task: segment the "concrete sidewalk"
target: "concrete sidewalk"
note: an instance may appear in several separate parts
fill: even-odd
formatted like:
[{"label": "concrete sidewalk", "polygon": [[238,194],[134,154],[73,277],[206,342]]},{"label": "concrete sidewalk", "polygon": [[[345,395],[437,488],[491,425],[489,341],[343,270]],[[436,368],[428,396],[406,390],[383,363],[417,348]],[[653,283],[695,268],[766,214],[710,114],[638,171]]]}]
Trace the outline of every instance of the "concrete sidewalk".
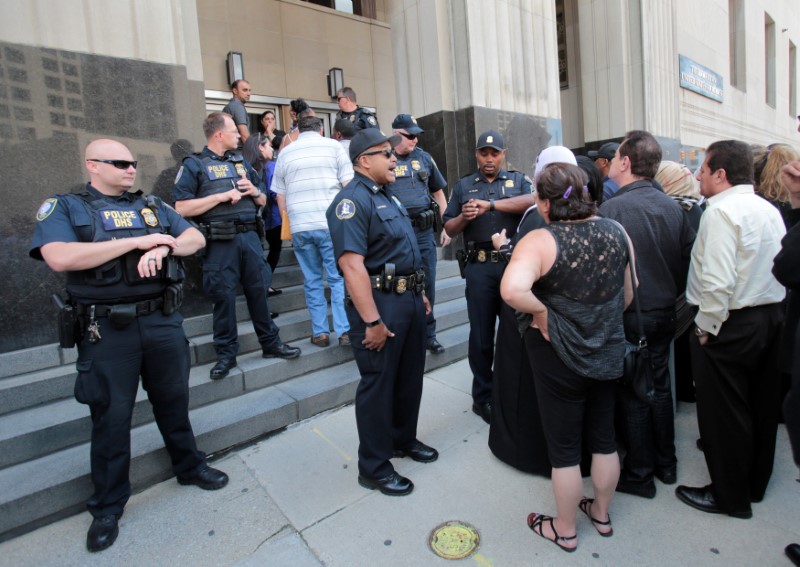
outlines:
[{"label": "concrete sidewalk", "polygon": [[[86,513],[70,517],[0,545],[0,565],[19,566],[118,565],[188,565],[298,567],[334,566],[363,567],[474,565],[482,567],[537,565],[677,565],[791,565],[782,550],[788,543],[800,542],[800,487],[784,427],[780,428],[774,474],[763,503],[753,505],[754,517],[745,521],[696,511],[677,501],[672,488],[658,483],[658,495],[651,501],[619,493],[611,506],[615,536],[601,539],[583,515],[579,515],[577,552],[570,555],[531,533],[524,522],[529,511],[556,512],[549,480],[521,473],[495,459],[487,447],[488,426],[470,411],[471,372],[465,360],[426,375],[418,438],[440,450],[440,460],[429,465],[396,458],[395,467],[415,482],[415,491],[409,497],[391,498],[357,485],[357,436],[352,405],[304,421],[279,434],[225,456],[213,464],[230,474],[230,486],[214,493],[166,481],[132,497],[121,520],[119,539],[111,548],[95,555],[85,551],[85,535],[92,518]],[[701,485],[709,482],[704,459],[695,446],[697,428],[694,405],[681,404],[676,420],[680,484]],[[481,544],[473,556],[453,562],[437,557],[427,546],[431,530],[447,520],[461,520],[478,528]]]}]

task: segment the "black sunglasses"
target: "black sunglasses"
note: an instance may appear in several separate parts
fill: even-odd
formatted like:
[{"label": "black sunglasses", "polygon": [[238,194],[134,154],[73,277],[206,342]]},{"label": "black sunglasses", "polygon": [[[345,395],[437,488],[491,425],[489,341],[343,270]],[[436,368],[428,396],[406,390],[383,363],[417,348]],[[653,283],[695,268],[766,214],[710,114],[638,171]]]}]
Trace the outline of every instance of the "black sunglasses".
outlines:
[{"label": "black sunglasses", "polygon": [[132,166],[135,170],[137,167],[139,161],[119,160],[97,159],[86,159],[89,161],[108,164],[112,165],[116,168],[121,170],[125,170]]},{"label": "black sunglasses", "polygon": [[416,140],[418,136],[414,134],[410,134],[402,132],[397,132],[405,138],[409,140]]},{"label": "black sunglasses", "polygon": [[393,155],[393,154],[392,150],[386,149],[382,150],[370,152],[369,152],[361,154],[363,156],[368,156],[382,154],[385,158],[390,159]]}]

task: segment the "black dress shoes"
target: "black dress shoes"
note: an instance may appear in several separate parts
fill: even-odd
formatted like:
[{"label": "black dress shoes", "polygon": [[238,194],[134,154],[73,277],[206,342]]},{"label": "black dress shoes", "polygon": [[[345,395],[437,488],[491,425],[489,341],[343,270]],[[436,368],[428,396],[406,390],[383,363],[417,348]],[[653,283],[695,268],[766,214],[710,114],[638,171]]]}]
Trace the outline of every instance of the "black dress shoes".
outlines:
[{"label": "black dress shoes", "polygon": [[436,338],[433,338],[428,341],[427,345],[427,349],[433,354],[441,354],[445,352],[445,347],[439,343]]},{"label": "black dress shoes", "polygon": [[414,486],[411,480],[398,474],[395,470],[389,476],[379,479],[372,479],[359,475],[358,480],[359,484],[364,487],[370,489],[378,489],[381,493],[391,496],[402,496],[410,494],[413,490]]},{"label": "black dress shoes", "polygon": [[785,549],[785,553],[795,566],[800,567],[800,544],[794,543],[788,545]]},{"label": "black dress shoes", "polygon": [[616,488],[616,492],[624,493],[650,499],[654,498],[656,494],[656,490],[655,483],[651,480],[648,482],[643,483],[639,482],[631,482],[620,477]]},{"label": "black dress shoes", "polygon": [[97,552],[105,549],[111,546],[115,541],[119,532],[118,523],[118,519],[116,515],[108,515],[94,518],[87,534],[87,540],[86,544],[89,552]]},{"label": "black dress shoes", "polygon": [[301,349],[297,347],[293,347],[283,343],[263,350],[262,358],[271,358],[276,357],[284,359],[293,359],[299,357],[301,353]]},{"label": "black dress shoes", "polygon": [[[679,500],[692,507],[708,513],[726,513],[717,505],[711,484],[704,487],[690,487],[681,485],[676,488],[675,493]],[[730,516],[743,519],[747,519],[752,517],[752,511],[748,510],[743,512],[738,512],[728,513]]]},{"label": "black dress shoes", "polygon": [[223,358],[218,360],[218,361],[210,371],[210,378],[213,380],[218,380],[227,376],[231,369],[235,367],[237,363],[236,358]]},{"label": "black dress shoes", "polygon": [[205,490],[217,490],[223,488],[228,482],[229,478],[227,474],[219,470],[209,467],[206,465],[195,473],[193,476],[184,478],[179,476],[177,479],[180,485],[195,485]]},{"label": "black dress shoes", "polygon": [[436,461],[439,455],[437,450],[417,440],[415,440],[413,444],[406,448],[401,450],[394,450],[393,457],[400,458],[408,456],[413,460],[418,462],[427,463]]},{"label": "black dress shoes", "polygon": [[479,416],[488,424],[491,422],[491,402],[486,402],[482,404],[473,403],[472,408],[473,413]]},{"label": "black dress shoes", "polygon": [[672,468],[664,469],[659,469],[657,468],[654,472],[655,477],[659,479],[663,483],[667,485],[671,485],[677,483],[677,475],[676,468]]}]

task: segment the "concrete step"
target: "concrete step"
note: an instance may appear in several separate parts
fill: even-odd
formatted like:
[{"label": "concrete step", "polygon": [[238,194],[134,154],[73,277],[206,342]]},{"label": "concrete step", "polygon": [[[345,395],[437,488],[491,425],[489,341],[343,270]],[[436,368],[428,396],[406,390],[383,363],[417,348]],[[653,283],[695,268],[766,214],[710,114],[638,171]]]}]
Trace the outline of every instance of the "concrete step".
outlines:
[{"label": "concrete step", "polygon": [[[200,449],[209,453],[215,453],[285,427],[290,424],[353,401],[359,376],[355,363],[351,360],[305,372],[275,385],[270,376],[278,367],[302,363],[304,358],[313,359],[309,344],[309,353],[294,361],[263,361],[256,352],[242,356],[237,371],[230,377],[216,383],[208,382],[208,388],[232,388],[241,391],[236,397],[225,397],[189,411]],[[0,541],[6,540],[63,517],[83,510],[85,501],[92,492],[89,465],[89,442],[83,442],[0,470]],[[132,429],[132,458],[130,476],[134,491],[139,491],[171,476],[170,463],[156,426],[150,421]],[[426,372],[466,357],[469,328],[467,323],[438,332],[438,339],[448,349],[441,355],[426,354]],[[198,395],[197,383],[204,380],[193,374],[192,398]],[[443,321],[454,315],[448,311],[452,307],[443,304],[441,311]],[[321,350],[348,352],[345,348],[329,347]]]},{"label": "concrete step", "polygon": [[[316,347],[306,340],[310,335],[307,309],[290,313],[287,319],[293,320],[290,333],[282,333],[284,340],[303,349],[303,353],[297,360],[262,359],[260,346],[250,323],[239,324],[242,352],[237,358],[238,365],[225,380],[213,381],[209,379],[209,370],[216,360],[210,335],[195,340],[193,346],[195,360],[200,361],[190,370],[190,408],[196,408],[284,382],[298,376],[334,366],[353,358],[350,348],[338,346],[334,339],[333,346],[325,348]],[[41,457],[48,453],[88,441],[91,433],[91,421],[86,408],[71,398],[71,385],[64,385],[63,390],[69,392],[68,397],[25,408],[0,416],[0,468]],[[437,329],[441,331],[468,322],[464,301],[457,298],[437,305]],[[153,414],[145,392],[140,385],[131,422],[135,426],[153,421]],[[48,384],[51,390],[55,381],[51,380]],[[459,287],[451,284],[447,289]],[[298,337],[290,336],[299,333]]]},{"label": "concrete step", "polygon": [[[15,356],[0,355],[0,369],[5,361],[21,370],[15,374],[0,379],[0,416],[26,408],[60,399],[72,397],[76,370],[77,349],[60,349],[54,344],[27,350],[32,352],[24,353],[18,350]],[[275,321],[280,328],[280,334],[283,342],[290,342],[311,336],[310,318],[306,309],[302,285],[286,287],[283,293],[270,299],[270,309],[281,313]],[[184,328],[190,343],[192,365],[205,364],[215,360],[212,332],[212,316],[208,314],[187,319],[184,323]],[[436,285],[437,291],[436,302],[441,306],[450,301],[464,298],[464,281],[459,277],[457,264],[453,261],[440,261]],[[240,352],[244,353],[258,350],[260,346],[251,323],[244,298],[239,298],[237,306],[237,318],[239,322]],[[439,318],[439,307],[434,307],[437,318]],[[21,372],[22,367],[33,368],[25,372]],[[440,329],[444,323],[438,322]]]}]

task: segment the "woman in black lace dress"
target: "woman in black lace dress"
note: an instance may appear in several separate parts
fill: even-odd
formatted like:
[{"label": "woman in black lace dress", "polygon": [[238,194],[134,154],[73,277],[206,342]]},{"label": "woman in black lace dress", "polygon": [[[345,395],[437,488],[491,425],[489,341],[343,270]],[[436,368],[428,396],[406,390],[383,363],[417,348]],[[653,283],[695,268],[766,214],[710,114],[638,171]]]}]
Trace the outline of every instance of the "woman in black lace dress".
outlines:
[{"label": "woman in black lace dress", "polygon": [[[613,221],[595,217],[596,206],[588,193],[585,174],[576,166],[554,163],[545,169],[538,181],[536,203],[548,227],[531,232],[517,244],[501,284],[501,293],[504,300],[518,311],[532,315],[530,326],[525,332],[525,341],[534,376],[534,381],[552,469],[552,480],[558,513],[556,517],[535,513],[528,515],[528,525],[538,535],[553,542],[567,552],[577,548],[576,519],[578,508],[585,513],[601,536],[609,537],[613,532],[608,511],[620,473],[614,433],[614,414],[615,380],[621,376],[625,344],[622,317],[624,309],[633,298],[628,266],[631,246],[623,228]],[[581,447],[585,442],[592,452],[591,475],[595,498],[584,498],[580,471]]]}]

